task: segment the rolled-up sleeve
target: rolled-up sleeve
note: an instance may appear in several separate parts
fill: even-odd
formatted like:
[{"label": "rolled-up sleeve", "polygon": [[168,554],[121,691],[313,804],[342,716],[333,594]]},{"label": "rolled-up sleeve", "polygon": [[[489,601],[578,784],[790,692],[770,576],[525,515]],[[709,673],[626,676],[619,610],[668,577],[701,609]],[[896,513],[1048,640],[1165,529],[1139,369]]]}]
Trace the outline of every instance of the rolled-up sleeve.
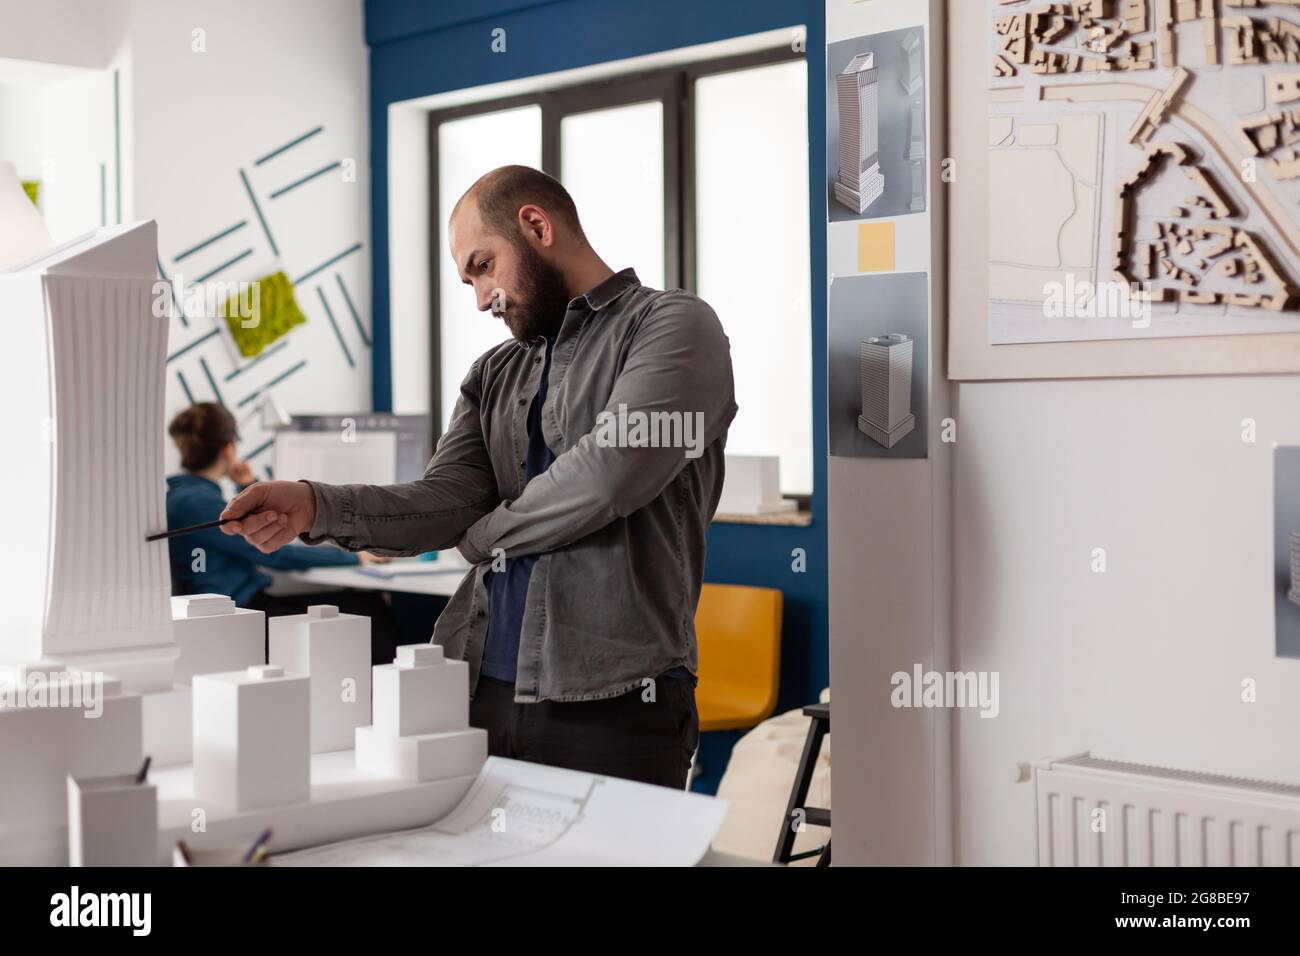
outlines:
[{"label": "rolled-up sleeve", "polygon": [[462,384],[450,422],[421,480],[391,485],[332,485],[308,480],[315,497],[316,515],[313,527],[301,538],[311,545],[329,539],[349,550],[368,550],[397,556],[455,547],[468,527],[498,504],[499,496],[482,429],[481,416],[481,358],[472,367]]},{"label": "rolled-up sleeve", "polygon": [[[594,429],[556,458],[547,470],[531,479],[517,499],[499,504],[471,527],[459,544],[462,554],[475,564],[488,560],[498,547],[511,557],[546,552],[572,543],[649,503],[705,448],[724,435],[736,412],[729,342],[712,308],[692,295],[668,292],[657,299],[648,309],[630,343],[626,361]],[[692,438],[692,447],[658,447],[621,440],[625,430],[615,426],[621,421],[646,423],[646,432],[665,422],[673,422],[679,436]]]}]

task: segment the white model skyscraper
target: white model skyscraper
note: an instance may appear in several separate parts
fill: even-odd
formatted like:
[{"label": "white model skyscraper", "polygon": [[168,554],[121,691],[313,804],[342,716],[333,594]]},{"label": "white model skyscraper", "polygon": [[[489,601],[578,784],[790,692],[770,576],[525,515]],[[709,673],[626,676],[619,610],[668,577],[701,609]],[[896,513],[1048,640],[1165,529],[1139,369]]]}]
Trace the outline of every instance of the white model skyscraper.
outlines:
[{"label": "white model skyscraper", "polygon": [[834,186],[835,197],[843,204],[857,213],[863,213],[883,192],[884,179],[879,167],[878,117],[879,93],[879,79],[873,52],[858,54],[836,77],[839,123],[839,174]]},{"label": "white model skyscraper", "polygon": [[0,354],[0,378],[10,390],[11,454],[0,476],[7,507],[7,543],[0,562],[6,593],[0,605],[0,666],[38,659],[56,660],[70,668],[111,673],[130,691],[171,690],[174,658],[167,544],[144,542],[146,533],[165,529],[163,465],[165,364],[169,320],[153,309],[153,285],[156,279],[156,223],[148,222],[100,230],[55,249],[13,273],[0,276],[0,313],[6,318],[7,342]]},{"label": "white model skyscraper", "polygon": [[862,341],[860,348],[860,364],[862,412],[858,419],[858,427],[866,435],[887,448],[892,447],[914,429],[915,419],[910,408],[913,352],[913,340],[903,334],[887,334]]}]

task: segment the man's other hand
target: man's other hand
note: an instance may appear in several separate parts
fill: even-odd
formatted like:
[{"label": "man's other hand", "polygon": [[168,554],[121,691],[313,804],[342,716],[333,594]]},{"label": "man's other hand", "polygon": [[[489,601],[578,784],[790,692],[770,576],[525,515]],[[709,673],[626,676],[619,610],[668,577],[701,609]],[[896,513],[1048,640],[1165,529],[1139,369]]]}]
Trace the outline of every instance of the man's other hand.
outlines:
[{"label": "man's other hand", "polygon": [[297,481],[261,481],[252,485],[233,499],[219,517],[237,519],[221,526],[221,530],[226,534],[243,536],[246,541],[264,553],[270,553],[295,540],[297,536],[310,530],[315,520],[315,495],[309,484]]}]

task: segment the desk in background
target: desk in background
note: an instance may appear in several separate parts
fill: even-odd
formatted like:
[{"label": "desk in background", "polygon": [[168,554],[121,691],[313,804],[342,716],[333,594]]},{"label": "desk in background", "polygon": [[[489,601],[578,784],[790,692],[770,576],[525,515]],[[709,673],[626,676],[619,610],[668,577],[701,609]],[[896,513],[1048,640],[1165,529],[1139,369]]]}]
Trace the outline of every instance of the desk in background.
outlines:
[{"label": "desk in background", "polygon": [[280,575],[292,582],[334,589],[342,587],[398,593],[451,597],[469,568],[467,564],[447,562],[447,566],[439,567],[440,561],[427,562],[416,559],[399,559],[389,564],[377,566],[381,573],[374,573],[360,567],[322,567],[284,572]]},{"label": "desk in background", "polygon": [[357,566],[339,566],[274,572],[273,593],[309,596],[313,591],[328,592],[344,588],[388,593],[392,614],[398,625],[403,643],[422,643],[430,639],[435,621],[470,568],[463,560],[444,555],[436,561],[428,562],[413,558],[402,558],[378,567],[381,573],[376,574]]}]

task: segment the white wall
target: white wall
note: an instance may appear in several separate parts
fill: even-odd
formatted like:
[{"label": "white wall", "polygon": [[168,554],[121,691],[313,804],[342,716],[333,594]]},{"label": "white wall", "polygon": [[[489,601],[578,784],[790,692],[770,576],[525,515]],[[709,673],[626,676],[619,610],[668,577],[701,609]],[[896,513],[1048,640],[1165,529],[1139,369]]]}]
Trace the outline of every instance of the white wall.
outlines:
[{"label": "white wall", "polygon": [[[222,379],[237,366],[224,344],[213,338],[171,365],[168,380],[168,414],[186,404],[175,371],[182,371],[197,401],[214,398],[198,359],[205,357],[226,403],[239,414],[238,400],[305,358],[307,365],[273,389],[276,397],[291,413],[349,412],[370,410],[370,352],[342,297],[335,275],[341,275],[368,337],[371,329],[367,91],[368,76],[360,0],[230,0],[217,4],[195,0],[131,0],[130,17],[132,146],[135,154],[131,216],[158,219],[160,253],[165,271],[192,279],[251,247],[253,254],[212,279],[250,280],[279,267],[293,279],[360,241],[362,249],[297,287],[296,297],[309,322],[288,333],[289,347],[228,384]],[[274,200],[272,192],[337,160],[351,160],[357,172],[352,182],[338,168]],[[247,226],[178,264],[173,257],[242,219]],[[188,330],[173,322],[170,351],[174,352],[212,326],[210,321],[192,322]],[[280,253],[274,254],[238,175],[246,173]],[[259,166],[255,160],[319,125],[324,131]],[[316,291],[322,289],[353,361],[350,367]],[[244,429],[244,450],[260,445],[264,435],[253,424]],[[258,471],[270,458],[257,458]]]},{"label": "white wall", "polygon": [[[370,410],[370,295],[368,75],[361,0],[45,0],[0,0],[0,57],[112,70],[119,72],[123,220],[157,219],[162,268],[192,281],[249,248],[250,256],[211,277],[213,281],[250,281],[278,268],[295,279],[359,242],[362,248],[298,286],[295,296],[309,321],[288,333],[288,347],[229,383],[224,380],[241,362],[216,336],[168,365],[168,415],[187,403],[177,372],[184,376],[196,401],[216,397],[199,360],[206,362],[223,400],[240,416],[250,409],[237,402],[304,359],[307,364],[273,389],[276,398],[293,414]],[[214,327],[213,319],[200,316],[172,324],[169,351],[174,353]],[[271,193],[337,160],[356,172],[349,182],[338,168],[274,200]],[[243,219],[248,225],[177,264],[175,256]],[[257,217],[238,172],[245,170],[279,252],[275,253]],[[255,160],[319,125],[323,131],[262,165]],[[316,289],[323,291],[352,360],[350,365]],[[254,423],[243,429],[245,452],[266,437]],[[339,289],[340,277],[360,317],[360,330]],[[270,459],[265,454],[254,462],[260,470]],[[60,118],[65,129],[82,123]],[[168,442],[169,468],[176,459]]]},{"label": "white wall", "polygon": [[119,50],[126,24],[128,0],[0,0],[0,56],[80,67],[106,68]]},{"label": "white wall", "polygon": [[[967,710],[955,712],[959,863],[966,865],[1033,864],[1033,787],[1010,782],[1013,763],[1085,750],[1120,759],[1271,779],[1300,780],[1300,750],[1294,743],[1300,720],[1300,661],[1274,658],[1271,444],[1300,442],[1300,378],[1273,376],[962,384],[958,386],[959,439],[956,446],[955,505],[956,668],[1000,672],[1001,714],[992,720]],[[1257,442],[1242,443],[1242,418],[1258,421]],[[1243,704],[1241,681],[1255,679],[1259,702]],[[1107,571],[1092,573],[1092,548],[1106,548]]]}]

